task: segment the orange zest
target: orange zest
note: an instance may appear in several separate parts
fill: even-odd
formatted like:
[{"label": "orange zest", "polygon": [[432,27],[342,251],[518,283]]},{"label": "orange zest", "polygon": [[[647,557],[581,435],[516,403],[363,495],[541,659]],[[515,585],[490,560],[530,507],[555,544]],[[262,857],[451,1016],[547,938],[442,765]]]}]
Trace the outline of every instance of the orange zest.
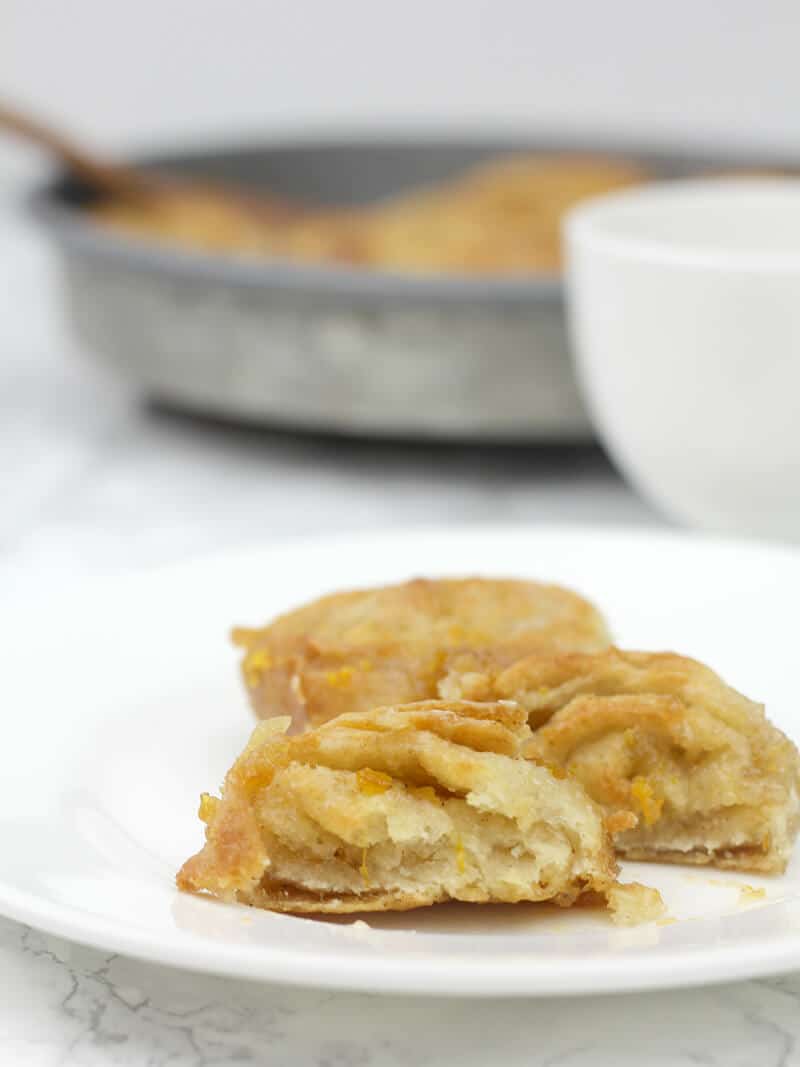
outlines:
[{"label": "orange zest", "polygon": [[383,794],[389,790],[393,783],[392,777],[388,775],[370,768],[363,768],[358,771],[356,775],[358,791],[364,795],[371,796]]}]

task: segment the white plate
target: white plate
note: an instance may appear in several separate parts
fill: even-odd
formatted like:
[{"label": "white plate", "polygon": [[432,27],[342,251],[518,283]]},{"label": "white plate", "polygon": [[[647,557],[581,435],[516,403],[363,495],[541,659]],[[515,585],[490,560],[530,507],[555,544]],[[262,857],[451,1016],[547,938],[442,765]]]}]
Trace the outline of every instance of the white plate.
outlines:
[{"label": "white plate", "polygon": [[7,610],[0,620],[0,700],[5,722],[0,752],[0,909],[5,915],[104,949],[199,970],[307,985],[354,989],[475,995],[579,993],[664,987],[745,977],[800,967],[800,862],[784,877],[771,879],[654,865],[626,865],[626,874],[661,888],[676,923],[616,929],[603,913],[523,905],[497,908],[455,905],[353,921],[324,921],[275,915],[178,894],[171,879],[178,866],[202,841],[196,809],[199,792],[217,786],[252,726],[226,633],[232,622],[254,623],[322,591],[425,574],[462,573],[527,575],[572,584],[604,606],[620,643],[630,647],[675,648],[703,658],[744,691],[766,701],[775,723],[800,738],[796,691],[797,605],[800,601],[800,555],[784,549],[672,535],[544,528],[532,530],[479,528],[468,532],[407,533],[277,547],[114,581],[23,613]]}]

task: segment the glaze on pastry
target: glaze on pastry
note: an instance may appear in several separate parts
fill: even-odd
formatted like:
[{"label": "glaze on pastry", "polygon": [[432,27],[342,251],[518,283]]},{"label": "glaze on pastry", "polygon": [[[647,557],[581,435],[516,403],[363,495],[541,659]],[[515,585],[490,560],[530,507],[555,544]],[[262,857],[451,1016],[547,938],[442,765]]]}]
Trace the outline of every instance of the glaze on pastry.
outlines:
[{"label": "glaze on pastry", "polygon": [[235,629],[234,640],[244,651],[241,672],[257,716],[290,715],[296,729],[319,724],[342,713],[436,698],[438,681],[447,673],[451,659],[480,653],[486,663],[506,665],[532,652],[598,651],[608,646],[609,638],[604,619],[590,603],[571,591],[530,581],[471,579],[415,580],[399,585],[331,594],[288,613],[260,629]]}]

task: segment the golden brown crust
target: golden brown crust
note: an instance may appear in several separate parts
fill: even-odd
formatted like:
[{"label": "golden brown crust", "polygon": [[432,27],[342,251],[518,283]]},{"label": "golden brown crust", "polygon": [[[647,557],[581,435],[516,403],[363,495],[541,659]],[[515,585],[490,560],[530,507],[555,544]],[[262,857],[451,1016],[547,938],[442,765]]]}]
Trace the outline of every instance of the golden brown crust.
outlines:
[{"label": "golden brown crust", "polygon": [[595,655],[530,656],[508,668],[449,674],[440,687],[448,696],[517,700],[527,709],[530,724],[537,728],[529,749],[530,757],[562,767],[577,778],[612,817],[625,810],[637,816],[637,827],[621,829],[615,843],[620,853],[631,858],[707,864],[744,870],[783,871],[798,827],[798,754],[793,744],[765,718],[763,708],[734,691],[704,665],[672,653],[653,654],[610,649]]},{"label": "golden brown crust", "polygon": [[235,629],[234,642],[244,649],[242,672],[252,704],[259,717],[290,715],[296,729],[319,724],[348,711],[366,711],[382,705],[415,702],[437,696],[437,684],[454,663],[485,663],[507,665],[532,652],[596,651],[609,645],[605,622],[593,606],[576,594],[557,587],[529,581],[474,579],[417,580],[400,585],[332,594],[284,615],[261,629]]},{"label": "golden brown crust", "polygon": [[257,726],[250,743],[227,775],[221,799],[203,796],[200,814],[206,825],[206,846],[183,865],[177,877],[179,888],[265,908],[301,913],[332,913],[407,909],[453,898],[475,902],[549,900],[566,906],[588,891],[603,893],[615,882],[616,866],[602,814],[577,783],[556,777],[523,757],[522,748],[530,738],[524,711],[516,705],[433,701],[348,714],[300,736],[283,736],[286,720],[269,719]]}]

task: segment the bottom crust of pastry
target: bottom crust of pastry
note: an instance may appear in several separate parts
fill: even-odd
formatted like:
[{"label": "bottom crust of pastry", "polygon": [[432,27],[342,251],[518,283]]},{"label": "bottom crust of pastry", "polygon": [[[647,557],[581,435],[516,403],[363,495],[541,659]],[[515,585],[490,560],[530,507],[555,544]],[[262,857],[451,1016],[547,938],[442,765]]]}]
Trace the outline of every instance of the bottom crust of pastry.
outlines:
[{"label": "bottom crust of pastry", "polygon": [[727,849],[707,849],[697,846],[688,850],[636,846],[628,848],[621,847],[617,844],[616,852],[621,858],[632,861],[668,863],[673,864],[699,866],[711,866],[716,868],[770,874],[781,874],[785,869],[786,864],[783,859],[772,854],[765,852],[763,848],[755,846],[738,846]]},{"label": "bottom crust of pastry", "polygon": [[[250,893],[236,895],[238,902],[265,909],[292,914],[353,914],[386,911],[404,911],[455,900],[447,892],[421,893],[398,891],[366,891],[356,894],[339,895],[328,893],[315,893],[291,884],[271,883],[265,880],[258,889]],[[559,896],[546,898],[547,903],[565,907],[573,905],[576,901],[575,893],[567,893]],[[495,904],[499,901],[488,893],[480,893],[469,897],[469,903],[486,904]],[[596,894],[598,902],[605,906],[608,902],[603,894]]]},{"label": "bottom crust of pastry", "polygon": [[340,895],[321,893],[314,893],[292,885],[264,884],[244,902],[265,909],[293,914],[346,914],[388,911],[404,911],[441,902],[447,899],[445,894],[429,895],[395,891],[391,892],[383,891],[367,892],[357,895]]}]

